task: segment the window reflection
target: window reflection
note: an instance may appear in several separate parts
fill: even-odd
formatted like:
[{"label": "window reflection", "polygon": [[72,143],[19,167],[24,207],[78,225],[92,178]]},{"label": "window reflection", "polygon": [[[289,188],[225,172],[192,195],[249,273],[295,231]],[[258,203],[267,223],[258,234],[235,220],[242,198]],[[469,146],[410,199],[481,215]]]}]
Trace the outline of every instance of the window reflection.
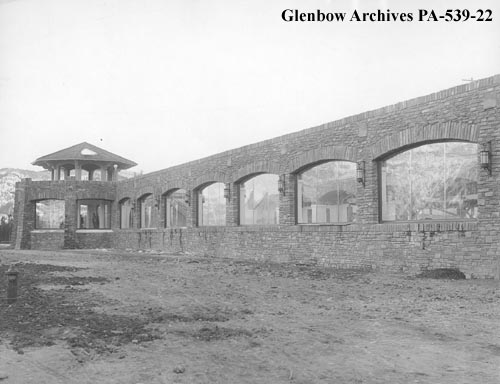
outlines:
[{"label": "window reflection", "polygon": [[198,224],[202,226],[222,226],[226,224],[226,200],[224,197],[224,183],[214,183],[205,188],[200,191],[198,199]]},{"label": "window reflection", "polygon": [[111,227],[111,209],[110,211],[111,202],[106,200],[91,199],[87,200],[78,200],[78,208],[79,218],[77,227],[80,229],[106,229]]},{"label": "window reflection", "polygon": [[477,218],[477,183],[478,175],[477,144],[458,142],[447,142],[424,145],[404,152],[381,163],[381,186],[382,220],[389,221],[451,219],[463,218],[470,219]]},{"label": "window reflection", "polygon": [[120,206],[120,228],[125,229],[132,228],[132,204],[130,199],[126,199],[121,201]]},{"label": "window reflection", "polygon": [[183,189],[179,189],[167,195],[165,207],[165,222],[167,227],[187,227],[187,215],[189,207],[187,201],[187,191]]},{"label": "window reflection", "polygon": [[271,224],[278,224],[279,220],[279,202],[278,183],[279,175],[265,174],[254,177],[240,185],[240,225],[253,225],[258,224],[262,225]]},{"label": "window reflection", "polygon": [[343,161],[334,161],[322,164],[308,170],[298,175],[298,223],[337,223],[350,222],[354,221],[354,215],[357,209],[356,202],[356,167],[355,163]]},{"label": "window reflection", "polygon": [[153,227],[152,220],[152,212],[154,204],[153,198],[153,194],[149,194],[140,199],[140,227],[143,228],[151,228]]},{"label": "window reflection", "polygon": [[64,200],[47,199],[49,200],[45,200],[37,201],[35,205],[35,229],[64,229],[65,204]]}]

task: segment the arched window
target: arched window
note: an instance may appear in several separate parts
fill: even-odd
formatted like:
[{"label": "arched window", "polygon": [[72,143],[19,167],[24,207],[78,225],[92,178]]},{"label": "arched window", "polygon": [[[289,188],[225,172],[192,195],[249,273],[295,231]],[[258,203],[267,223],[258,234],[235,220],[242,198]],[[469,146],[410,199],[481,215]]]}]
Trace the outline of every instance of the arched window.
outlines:
[{"label": "arched window", "polygon": [[240,185],[240,225],[252,225],[259,224],[263,225],[270,224],[278,224],[279,220],[279,201],[278,182],[279,176],[271,174],[263,174],[252,178]]},{"label": "arched window", "polygon": [[77,229],[107,229],[111,228],[111,202],[107,200],[95,199],[88,199],[84,200],[78,200],[77,204],[78,206],[78,216]]},{"label": "arched window", "polygon": [[67,163],[69,164],[60,165],[59,168],[59,180],[70,180],[68,179],[72,176],[75,176],[74,164],[71,164]]},{"label": "arched window", "polygon": [[224,196],[224,183],[218,182],[219,183],[214,183],[200,190],[198,198],[198,225],[203,226],[222,226],[226,224],[226,200]]},{"label": "arched window", "polygon": [[423,145],[398,154],[381,162],[380,167],[382,221],[401,221],[447,219],[472,219],[477,218],[478,149],[477,144],[462,142],[443,142]]},{"label": "arched window", "polygon": [[178,227],[187,227],[187,216],[189,208],[187,195],[187,191],[183,189],[178,189],[166,195],[165,213],[165,226],[173,228]]},{"label": "arched window", "polygon": [[352,162],[342,161],[331,161],[314,167],[299,174],[297,178],[298,210],[298,223],[339,223],[352,222],[357,209],[356,202],[356,164]]},{"label": "arched window", "polygon": [[128,198],[121,200],[119,205],[120,209],[120,228],[125,229],[132,228],[133,225],[132,204],[131,200]]},{"label": "arched window", "polygon": [[81,171],[81,180],[85,180],[85,181],[89,180],[89,172],[86,170],[82,168]]},{"label": "arched window", "polygon": [[46,200],[41,200],[36,202],[35,207],[35,229],[64,229],[65,205],[64,200],[48,199]]},{"label": "arched window", "polygon": [[139,199],[140,211],[140,228],[153,228],[152,219],[152,215],[154,203],[153,194],[148,194]]},{"label": "arched window", "polygon": [[98,171],[99,167],[97,165],[93,164],[86,164],[82,166],[81,176],[82,180],[86,180],[93,181],[91,180],[100,181],[100,172]]}]

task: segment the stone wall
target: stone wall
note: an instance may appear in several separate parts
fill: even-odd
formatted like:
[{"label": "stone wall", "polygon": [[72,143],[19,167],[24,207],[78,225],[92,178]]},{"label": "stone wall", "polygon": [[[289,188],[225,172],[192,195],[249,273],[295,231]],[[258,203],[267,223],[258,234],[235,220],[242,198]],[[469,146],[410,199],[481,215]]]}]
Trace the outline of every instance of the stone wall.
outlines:
[{"label": "stone wall", "polygon": [[62,249],[64,246],[64,230],[33,230],[30,234],[30,243],[31,249],[49,250],[53,250]]},{"label": "stone wall", "polygon": [[[499,179],[500,171],[500,76],[498,75],[432,94],[269,140],[228,151],[205,158],[106,186],[107,196],[113,196],[113,235],[104,235],[111,246],[117,248],[166,249],[172,251],[184,251],[229,257],[284,261],[296,261],[341,267],[348,266],[379,268],[391,270],[416,270],[440,267],[457,267],[470,276],[499,277],[500,233]],[[378,171],[379,161],[391,155],[418,145],[447,140],[480,143],[492,142],[492,173],[481,169],[478,184],[478,219],[449,222],[415,223],[384,223],[380,221]],[[327,160],[365,161],[365,183],[357,185],[357,212],[355,224],[347,225],[298,225],[296,214],[296,173],[307,167]],[[238,226],[239,182],[261,173],[279,174],[285,182],[284,194],[280,195],[279,226]],[[223,182],[230,190],[230,199],[227,203],[225,227],[197,227],[197,191],[212,182]],[[178,188],[186,189],[190,195],[191,206],[187,229],[165,229],[164,211],[165,195]],[[150,192],[158,204],[153,210],[153,223],[156,229],[139,229],[139,199]],[[135,206],[133,229],[120,230],[118,202],[129,197]],[[82,247],[90,244],[75,235],[74,225],[67,217],[64,247]],[[17,212],[24,212],[24,228],[30,228],[28,211],[19,207]],[[21,185],[16,193],[29,195],[31,187]],[[66,198],[69,215],[74,208],[68,208],[75,197],[73,191]],[[82,193],[88,188],[82,184]]]},{"label": "stone wall", "polygon": [[417,272],[423,269],[450,267],[458,268],[469,276],[484,277],[495,277],[497,261],[496,254],[489,257],[482,249],[480,242],[481,234],[476,223],[449,223],[435,224],[379,224],[359,226],[355,225],[262,226],[242,227],[206,227],[178,229],[115,230],[114,240],[116,248],[167,250],[171,252],[190,252],[210,256],[284,262],[297,262],[342,268],[349,267],[379,269],[392,271]]},{"label": "stone wall", "polygon": [[[80,234],[77,228],[78,215],[77,210],[77,201],[83,199],[101,199],[113,201],[112,211],[116,211],[117,202],[114,202],[116,194],[116,185],[112,182],[86,181],[34,181],[25,178],[23,181],[16,183],[16,197],[14,209],[15,222],[13,231],[14,237],[12,241],[16,249],[47,249],[66,248],[95,248],[100,244],[108,247],[112,244],[108,235],[106,240],[100,240],[104,233]],[[40,230],[35,227],[35,202],[48,199],[65,200],[64,231]],[[94,241],[89,240],[94,236]],[[111,225],[116,226],[117,222]],[[61,244],[60,237],[63,239]]]}]

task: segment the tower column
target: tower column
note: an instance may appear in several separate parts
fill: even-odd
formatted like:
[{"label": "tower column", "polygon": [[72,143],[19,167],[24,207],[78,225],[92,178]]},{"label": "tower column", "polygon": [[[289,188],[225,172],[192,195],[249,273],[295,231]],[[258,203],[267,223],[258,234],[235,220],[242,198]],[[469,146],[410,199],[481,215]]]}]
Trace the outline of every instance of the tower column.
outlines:
[{"label": "tower column", "polygon": [[81,181],[81,175],[82,171],[81,164],[77,161],[75,159],[75,179],[79,181],[80,179]]},{"label": "tower column", "polygon": [[108,181],[107,168],[106,166],[101,166],[100,173],[101,171],[101,181]]}]

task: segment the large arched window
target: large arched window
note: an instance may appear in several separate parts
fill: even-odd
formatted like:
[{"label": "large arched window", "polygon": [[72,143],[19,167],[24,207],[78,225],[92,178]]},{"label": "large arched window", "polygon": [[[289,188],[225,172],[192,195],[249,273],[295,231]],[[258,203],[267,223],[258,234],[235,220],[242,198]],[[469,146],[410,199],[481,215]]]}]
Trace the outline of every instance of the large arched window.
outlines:
[{"label": "large arched window", "polygon": [[183,189],[178,189],[172,192],[171,192],[166,195],[165,204],[165,226],[173,228],[178,227],[187,227],[187,216],[189,208],[187,195],[187,191]]},{"label": "large arched window", "polygon": [[380,167],[382,221],[400,221],[450,219],[472,219],[477,218],[477,193],[478,165],[477,144],[462,142],[443,142],[423,145],[398,154],[381,162]]},{"label": "large arched window", "polygon": [[352,162],[342,161],[331,161],[311,168],[297,175],[297,181],[298,223],[341,223],[352,222],[357,209],[356,204],[356,164]]},{"label": "large arched window", "polygon": [[140,228],[153,228],[152,219],[152,215],[154,203],[153,194],[147,194],[139,199],[140,211]]},{"label": "large arched window", "polygon": [[48,199],[46,200],[41,200],[36,202],[35,207],[35,229],[64,229],[65,205],[65,200]]},{"label": "large arched window", "polygon": [[278,224],[279,220],[279,201],[278,182],[279,176],[271,174],[263,174],[252,178],[240,185],[240,225],[252,225],[259,224],[263,225],[270,224]]},{"label": "large arched window", "polygon": [[133,222],[132,207],[132,203],[129,197],[125,199],[121,200],[119,204],[120,210],[120,228],[125,229],[132,228]]},{"label": "large arched window", "polygon": [[198,225],[203,226],[222,226],[226,224],[226,200],[224,196],[224,183],[218,182],[219,183],[214,183],[206,187],[199,191],[198,202]]}]

